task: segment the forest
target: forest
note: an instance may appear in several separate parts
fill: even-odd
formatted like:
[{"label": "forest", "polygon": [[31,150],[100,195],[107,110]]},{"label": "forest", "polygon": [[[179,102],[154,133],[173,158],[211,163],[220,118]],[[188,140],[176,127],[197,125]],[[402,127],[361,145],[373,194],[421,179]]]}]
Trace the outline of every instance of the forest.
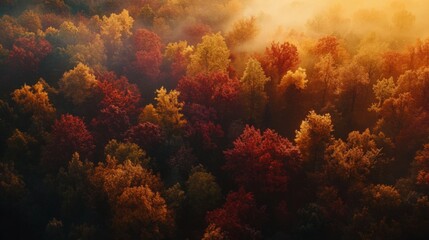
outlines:
[{"label": "forest", "polygon": [[0,239],[32,239],[79,240],[96,239],[280,240],[321,239],[427,239],[429,235],[429,0],[323,0],[209,0],[0,0]]}]

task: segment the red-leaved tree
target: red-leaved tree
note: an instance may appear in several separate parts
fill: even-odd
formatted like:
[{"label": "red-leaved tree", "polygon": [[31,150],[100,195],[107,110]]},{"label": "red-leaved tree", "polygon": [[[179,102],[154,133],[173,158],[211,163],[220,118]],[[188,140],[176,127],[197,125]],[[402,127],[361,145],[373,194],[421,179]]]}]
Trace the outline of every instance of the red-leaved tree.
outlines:
[{"label": "red-leaved tree", "polygon": [[218,147],[218,143],[224,135],[224,133],[221,126],[215,122],[217,120],[216,111],[212,108],[197,104],[191,104],[186,106],[185,113],[188,117],[188,121],[186,127],[186,136],[193,140],[193,142],[198,144],[198,147],[202,146],[201,147],[206,150],[210,149],[214,149]]},{"label": "red-leaved tree", "polygon": [[145,123],[140,123],[132,127],[126,131],[124,139],[127,141],[135,143],[150,153],[158,147],[165,139],[165,137],[160,126],[149,122],[143,122]]},{"label": "red-leaved tree", "polygon": [[101,142],[102,144],[111,139],[120,139],[124,133],[131,125],[132,120],[137,118],[138,108],[138,104],[141,96],[136,85],[129,83],[126,77],[117,78],[115,74],[111,72],[106,72],[108,73],[99,74],[99,88],[101,92],[102,98],[99,104],[99,111],[96,117],[92,121],[92,125],[96,128],[97,137]]},{"label": "red-leaved tree", "polygon": [[234,148],[224,151],[226,162],[223,168],[231,173],[235,181],[240,187],[244,187],[247,191],[251,191],[258,195],[262,196],[268,194],[284,193],[286,191],[289,175],[293,175],[300,166],[301,158],[298,148],[291,143],[288,139],[282,137],[272,130],[268,129],[263,132],[250,126],[246,126],[242,134],[234,142]]},{"label": "red-leaved tree", "polygon": [[12,69],[21,71],[24,70],[30,72],[37,72],[40,62],[52,51],[52,47],[49,42],[42,38],[37,38],[32,36],[30,37],[21,37],[15,40],[13,47],[9,54],[7,61]]},{"label": "red-leaved tree", "polygon": [[100,103],[100,109],[105,108],[111,105],[114,105],[120,108],[128,114],[126,115],[133,115],[137,114],[137,106],[140,100],[140,93],[136,85],[129,83],[128,79],[123,76],[118,79],[113,72],[109,72],[102,75],[98,78],[100,80],[99,87],[103,95],[103,98]]},{"label": "red-leaved tree", "polygon": [[49,137],[48,142],[44,151],[42,161],[49,169],[56,170],[60,167],[65,166],[71,160],[73,152],[78,152],[82,160],[90,158],[95,147],[92,135],[91,135],[82,119],[78,117],[67,114],[62,116],[54,122]]},{"label": "red-leaved tree", "polygon": [[134,64],[137,70],[142,72],[144,76],[148,77],[151,80],[155,80],[160,73],[160,67],[162,60],[162,54],[161,50],[162,46],[160,37],[155,33],[145,29],[137,29],[133,36],[133,40],[136,60]]},{"label": "red-leaved tree", "polygon": [[185,36],[189,43],[194,45],[200,42],[203,36],[211,33],[212,31],[211,27],[203,23],[194,23],[184,27],[183,31],[185,35]]},{"label": "red-leaved tree", "polygon": [[281,43],[272,42],[270,47],[267,47],[264,54],[259,59],[264,70],[267,75],[270,76],[276,85],[278,82],[287,71],[293,69],[297,67],[299,62],[299,57],[298,52],[296,46],[288,42]]},{"label": "red-leaved tree", "polygon": [[213,224],[222,229],[227,234],[230,239],[259,239],[261,234],[259,230],[264,219],[264,209],[257,206],[252,193],[246,192],[242,188],[237,192],[232,192],[228,194],[225,204],[221,208],[208,212],[206,217],[208,224]]},{"label": "red-leaved tree", "polygon": [[217,112],[221,112],[225,114],[230,110],[234,110],[234,105],[236,105],[239,91],[239,82],[236,78],[231,79],[227,74],[220,72],[214,73],[205,73],[199,74],[193,77],[184,77],[179,82],[177,88],[181,93],[180,98],[188,104],[193,103],[199,104],[208,107],[213,107]]}]

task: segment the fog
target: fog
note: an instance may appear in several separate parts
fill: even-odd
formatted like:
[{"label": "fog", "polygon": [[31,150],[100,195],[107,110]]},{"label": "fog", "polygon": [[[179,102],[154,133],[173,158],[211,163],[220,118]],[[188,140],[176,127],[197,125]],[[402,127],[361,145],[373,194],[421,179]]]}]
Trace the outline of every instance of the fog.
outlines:
[{"label": "fog", "polygon": [[265,45],[270,41],[282,41],[294,35],[317,37],[334,34],[343,38],[353,37],[358,39],[371,34],[385,41],[401,41],[403,44],[415,42],[418,38],[423,39],[429,37],[428,19],[427,14],[429,11],[429,0],[411,0],[407,1],[399,0],[382,0],[378,1],[368,0],[352,0],[348,1],[332,0],[317,1],[315,0],[286,0],[282,1],[272,0],[249,0],[243,3],[242,13],[236,18],[243,18],[252,16],[256,17],[258,21],[259,33],[258,37],[249,45],[253,47],[258,46]]}]

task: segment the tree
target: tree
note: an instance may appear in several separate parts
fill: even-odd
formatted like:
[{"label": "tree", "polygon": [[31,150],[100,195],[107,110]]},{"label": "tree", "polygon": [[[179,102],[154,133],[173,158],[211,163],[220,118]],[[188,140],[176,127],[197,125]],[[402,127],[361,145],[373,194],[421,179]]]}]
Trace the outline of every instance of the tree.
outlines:
[{"label": "tree", "polygon": [[381,57],[382,57],[382,67],[381,65],[382,73],[383,77],[392,77],[395,79],[403,73],[406,69],[407,68],[406,64],[407,58],[406,60],[406,55],[402,53],[393,51],[388,51],[384,53],[383,53]]},{"label": "tree", "polygon": [[296,46],[288,42],[281,43],[272,42],[270,46],[266,48],[264,53],[259,60],[265,72],[273,81],[273,86],[277,86],[281,78],[288,70],[292,70],[298,66],[299,60],[298,52]]},{"label": "tree", "polygon": [[356,131],[350,132],[346,142],[340,139],[335,141],[326,149],[325,158],[326,163],[324,169],[328,181],[334,184],[339,183],[339,185],[349,187],[349,186],[363,184],[368,182],[370,174],[378,170],[382,169],[387,161],[382,154],[381,149],[376,142],[376,136],[367,129],[364,132],[360,133]]},{"label": "tree", "polygon": [[87,25],[81,22],[76,26],[72,21],[68,21],[64,19],[59,19],[60,23],[61,23],[57,29],[49,25],[46,30],[46,37],[54,46],[63,48],[67,50],[68,46],[74,46],[84,44],[91,42],[97,38],[97,34],[96,34],[89,29]]},{"label": "tree", "polygon": [[160,117],[156,110],[156,109],[153,104],[149,104],[145,106],[141,111],[138,118],[139,123],[146,123],[146,122],[158,125],[160,124]]},{"label": "tree", "polygon": [[352,57],[358,62],[358,64],[362,66],[368,74],[369,79],[371,83],[372,83],[378,79],[382,78],[382,53],[387,50],[387,45],[383,42],[381,42],[372,36],[370,36],[362,40],[356,54]]},{"label": "tree", "polygon": [[75,105],[79,105],[83,103],[91,96],[93,91],[97,85],[98,81],[96,80],[95,76],[90,68],[86,65],[79,63],[76,67],[64,73],[58,84],[60,87],[60,91],[64,93],[65,97],[70,99]]},{"label": "tree", "polygon": [[368,186],[364,192],[364,196],[363,198],[365,206],[368,207],[369,212],[372,216],[381,220],[383,218],[387,218],[390,220],[392,217],[395,218],[398,216],[396,214],[402,202],[401,197],[398,191],[395,187],[387,185],[381,184],[373,185]]},{"label": "tree", "polygon": [[419,185],[426,187],[429,186],[429,144],[424,144],[423,149],[419,150],[416,155],[414,159],[414,167],[416,172],[416,177],[415,182]]},{"label": "tree", "polygon": [[67,164],[73,153],[78,152],[80,156],[84,159],[90,158],[95,146],[94,145],[93,138],[82,119],[68,114],[60,116],[60,119],[56,120],[53,125],[50,132],[48,142],[45,148],[42,161],[45,165],[51,169],[56,170],[60,167]]},{"label": "tree", "polygon": [[130,83],[126,77],[122,76],[119,79],[114,72],[108,72],[98,77],[99,80],[98,85],[102,93],[102,99],[99,104],[99,108],[103,109],[113,105],[118,107],[127,114],[130,118],[134,117],[137,113],[138,104],[141,96],[137,86],[134,84]]},{"label": "tree", "polygon": [[281,93],[285,93],[286,89],[293,85],[297,90],[301,90],[305,89],[307,85],[308,79],[307,80],[306,70],[301,68],[298,68],[295,72],[289,71],[283,76],[278,86],[279,89]]},{"label": "tree", "polygon": [[47,83],[41,78],[35,85],[31,86],[25,85],[19,89],[16,89],[12,94],[12,98],[21,108],[22,106],[23,111],[32,115],[32,120],[34,124],[39,125],[43,127],[44,123],[51,124],[55,116],[56,109],[55,108],[50,101],[48,94],[45,89]]},{"label": "tree", "polygon": [[212,34],[203,36],[201,43],[199,43],[190,57],[190,62],[187,68],[187,75],[192,76],[201,73],[217,72],[218,71],[222,72],[226,72],[228,67],[230,63],[230,52],[227,46],[223,37],[220,33],[215,33],[217,34]]},{"label": "tree", "polygon": [[[97,198],[97,192],[90,181],[90,177],[94,171],[94,164],[89,161],[81,161],[80,158],[79,153],[75,152],[65,168],[61,168],[55,178],[56,182],[55,184],[61,199],[61,218],[67,222],[78,222],[85,220],[85,216],[91,215],[98,211],[96,200]],[[85,214],[81,214],[81,211],[85,211]]]},{"label": "tree", "polygon": [[240,93],[244,106],[244,110],[246,119],[252,123],[256,122],[260,120],[265,108],[267,101],[267,95],[265,92],[265,85],[270,79],[266,77],[264,72],[259,61],[253,58],[250,58],[247,63],[246,68],[240,81],[240,85],[241,89]]},{"label": "tree", "polygon": [[215,108],[219,112],[226,112],[226,110],[233,105],[238,96],[239,88],[239,84],[238,80],[234,78],[232,80],[225,72],[213,72],[211,73],[201,73],[191,77],[187,76],[183,77],[178,83],[177,90],[180,91],[180,98],[188,104],[193,103]]},{"label": "tree", "polygon": [[143,122],[131,127],[131,128],[126,131],[124,139],[129,142],[135,143],[145,150],[150,153],[158,147],[163,143],[165,137],[160,127],[157,125],[150,122]]},{"label": "tree", "polygon": [[343,97],[346,102],[344,108],[346,109],[346,113],[353,113],[355,109],[356,103],[358,102],[359,96],[363,90],[364,87],[369,84],[369,78],[368,74],[363,67],[359,65],[356,61],[353,61],[339,69],[339,80],[340,90]]},{"label": "tree", "polygon": [[370,110],[377,112],[380,111],[381,107],[385,100],[393,96],[395,92],[397,87],[393,79],[393,77],[391,77],[387,79],[385,78],[377,80],[376,84],[373,85],[373,90],[375,97],[378,102],[371,105]]},{"label": "tree", "polygon": [[10,67],[12,67],[15,71],[20,70],[20,71],[24,70],[33,73],[37,71],[42,60],[52,51],[52,47],[50,43],[44,39],[39,37],[31,36],[26,37],[21,37],[15,40],[13,47],[9,54],[7,61]]},{"label": "tree", "polygon": [[177,211],[178,210],[181,208],[183,203],[186,198],[185,192],[183,191],[181,186],[180,183],[177,183],[170,187],[171,188],[166,189],[164,193],[167,204],[169,207],[169,208]]},{"label": "tree", "polygon": [[25,34],[25,29],[20,25],[18,23],[14,17],[7,15],[3,15],[0,20],[0,29],[3,29],[0,33],[0,43],[6,48],[11,48],[15,40]]},{"label": "tree", "polygon": [[404,93],[398,93],[384,101],[379,111],[379,119],[376,125],[376,129],[381,131],[391,138],[396,146],[403,146],[397,150],[401,150],[405,156],[408,156],[414,152],[426,141],[427,135],[429,132],[429,116],[426,111],[422,111],[422,108],[417,105],[415,100],[410,92],[406,92]]},{"label": "tree", "polygon": [[145,29],[139,29],[134,32],[133,39],[136,59],[135,64],[137,70],[142,71],[143,75],[149,77],[149,79],[153,80],[157,78],[160,72],[160,66],[162,61],[161,44],[161,39],[157,34]]},{"label": "tree", "polygon": [[107,58],[105,51],[105,47],[104,43],[99,34],[98,34],[86,44],[81,43],[73,45],[67,45],[65,52],[69,57],[69,63],[72,65],[76,65],[82,63],[92,68],[96,68],[101,69],[105,66]]},{"label": "tree", "polygon": [[210,224],[206,229],[203,236],[201,240],[225,240],[227,239],[224,232],[223,232],[221,228],[213,224]]},{"label": "tree", "polygon": [[19,129],[15,129],[13,133],[7,140],[7,147],[5,153],[4,158],[15,163],[15,167],[16,165],[19,170],[31,165],[33,160],[36,155],[37,143],[36,139],[32,136],[25,132],[20,131]]},{"label": "tree", "polygon": [[160,51],[161,44],[161,40],[159,36],[155,33],[148,30],[144,28],[140,28],[135,31],[133,35],[133,39],[134,49],[138,51],[152,51],[152,50],[161,52]]},{"label": "tree", "polygon": [[412,63],[413,69],[417,69],[424,66],[429,66],[429,39],[427,39],[423,41],[421,40],[417,40],[416,46],[410,47],[409,51],[410,56],[413,61]]},{"label": "tree", "polygon": [[113,227],[116,231],[116,237],[120,238],[135,239],[161,239],[169,235],[169,232],[173,225],[173,220],[170,215],[165,201],[158,192],[153,192],[148,186],[127,187],[119,196],[113,207],[114,212],[113,219]]},{"label": "tree", "polygon": [[254,127],[246,126],[243,132],[234,142],[234,148],[224,151],[226,162],[223,168],[231,173],[237,185],[262,197],[268,194],[285,193],[287,188],[288,178],[296,172],[300,166],[301,162],[301,158],[299,150],[287,139],[282,137],[271,129],[267,129],[263,133]]},{"label": "tree", "polygon": [[131,119],[124,110],[119,107],[115,105],[110,105],[105,108],[101,109],[96,118],[92,119],[91,124],[95,130],[95,135],[99,143],[104,144],[111,139],[122,139],[123,135],[131,125]]},{"label": "tree", "polygon": [[204,150],[215,149],[218,147],[218,144],[224,135],[221,125],[215,123],[217,119],[216,112],[214,109],[206,107],[202,105],[196,104],[190,104],[185,110],[185,112],[188,117],[188,121],[185,129],[186,136],[191,138],[198,147],[197,149],[199,149],[201,145]]},{"label": "tree", "polygon": [[212,33],[212,28],[208,25],[203,23],[197,22],[193,22],[184,27],[183,31],[187,40],[192,44],[194,45],[201,41],[202,37],[206,35],[208,35]]},{"label": "tree", "polygon": [[140,148],[137,144],[131,143],[121,143],[114,139],[111,139],[105,147],[104,151],[106,156],[108,155],[113,158],[114,158],[120,163],[122,163],[127,160],[131,161],[133,163],[139,163],[144,167],[148,167],[148,166],[150,159],[146,156],[146,152]]},{"label": "tree", "polygon": [[149,4],[145,4],[141,9],[138,15],[137,19],[143,22],[144,25],[149,27],[153,25],[154,17],[155,19],[156,14],[152,8]]},{"label": "tree", "polygon": [[187,194],[188,200],[189,205],[193,212],[197,214],[198,216],[205,213],[207,210],[211,210],[215,208],[220,201],[221,197],[221,189],[217,183],[214,176],[210,173],[206,171],[202,165],[193,168],[186,183]]},{"label": "tree", "polygon": [[407,92],[395,97],[391,97],[385,100],[382,105],[380,111],[381,118],[378,122],[377,127],[385,132],[390,136],[396,138],[403,129],[414,120],[411,119],[416,116],[416,111],[414,99],[411,94]]},{"label": "tree", "polygon": [[[258,239],[262,236],[260,231],[264,215],[264,209],[257,206],[252,193],[246,192],[241,187],[239,191],[229,193],[223,206],[215,210],[208,212],[206,218],[210,226],[216,226],[220,230],[217,230],[218,234],[224,233],[228,239]],[[212,227],[211,232],[215,231],[216,228]]]},{"label": "tree", "polygon": [[154,193],[162,191],[162,183],[160,178],[152,173],[152,171],[142,167],[140,163],[133,163],[129,160],[125,160],[123,163],[119,163],[114,157],[106,156],[106,163],[100,162],[95,169],[91,177],[91,182],[96,188],[101,190],[107,197],[108,203],[114,206],[120,196],[127,188],[131,188],[143,186],[147,186]]},{"label": "tree", "polygon": [[111,139],[121,139],[124,133],[128,130],[131,125],[131,122],[137,118],[138,109],[138,105],[140,101],[140,93],[136,85],[129,83],[126,77],[117,78],[116,74],[112,72],[108,72],[98,76],[101,80],[98,84],[102,98],[98,105],[99,109],[100,109],[97,115],[93,118],[91,123],[96,128],[97,136],[101,141],[102,143],[106,143]]},{"label": "tree", "polygon": [[243,44],[249,41],[254,39],[257,35],[259,31],[259,29],[256,22],[256,18],[252,16],[252,17],[240,19],[233,24],[232,30],[229,31],[226,35],[226,41],[230,47],[239,47],[240,44]]},{"label": "tree", "polygon": [[176,171],[181,175],[178,177],[182,176],[187,177],[191,171],[193,167],[197,162],[197,157],[195,156],[192,148],[186,146],[182,146],[171,156],[168,162],[169,166],[174,170],[172,171]]},{"label": "tree", "polygon": [[[7,163],[1,162],[0,163],[0,206],[2,210],[4,210],[23,200],[27,191],[25,182],[22,176],[18,174],[12,165]],[[2,218],[3,220],[3,215]]]},{"label": "tree", "polygon": [[164,52],[164,56],[170,63],[170,73],[174,81],[175,82],[182,78],[186,73],[187,66],[190,61],[190,56],[194,50],[193,46],[188,45],[188,41],[182,41],[178,42],[168,43],[166,47]]},{"label": "tree", "polygon": [[333,138],[332,134],[333,130],[333,127],[330,114],[320,115],[316,114],[314,111],[310,111],[305,120],[303,120],[298,131],[296,131],[295,141],[302,155],[305,162],[313,164],[314,168],[319,168],[325,152],[326,148]]},{"label": "tree", "polygon": [[336,63],[341,63],[347,55],[347,53],[343,46],[341,45],[341,41],[335,36],[329,35],[331,36],[326,36],[318,39],[316,44],[315,45],[311,50],[311,52],[318,56],[322,57],[330,55]]},{"label": "tree", "polygon": [[395,93],[399,94],[408,92],[412,94],[413,99],[418,107],[422,107],[426,110],[429,110],[429,104],[427,100],[429,96],[429,67],[423,67],[416,70],[408,70],[398,78],[397,84],[397,88]]},{"label": "tree", "polygon": [[101,35],[107,46],[110,51],[116,51],[123,46],[123,41],[132,35],[131,29],[135,20],[130,16],[128,11],[125,9],[119,14],[112,13],[109,17],[103,15],[100,25],[100,31]]},{"label": "tree", "polygon": [[186,120],[183,117],[185,116],[181,112],[183,108],[184,104],[183,102],[179,102],[178,98],[180,94],[180,92],[173,90],[167,93],[167,90],[163,87],[162,87],[156,91],[157,95],[154,99],[157,101],[156,108],[156,113],[158,114],[160,121],[160,125],[168,132],[174,132],[178,130],[186,124]]},{"label": "tree", "polygon": [[25,27],[28,31],[36,33],[38,30],[42,30],[42,25],[41,20],[38,14],[35,12],[31,10],[26,10],[19,16],[18,21],[19,22],[21,26]]},{"label": "tree", "polygon": [[70,7],[63,1],[65,0],[48,0],[43,3],[43,8],[49,11],[59,13],[67,13],[70,11]]},{"label": "tree", "polygon": [[318,62],[315,65],[315,72],[316,70],[314,81],[322,83],[322,98],[321,105],[324,106],[328,98],[335,92],[339,89],[337,84],[338,78],[338,71],[333,58],[330,54],[320,58]]},{"label": "tree", "polygon": [[[403,205],[402,197],[396,188],[392,186],[381,184],[371,185],[365,189],[363,199],[362,197],[363,204],[362,208],[354,213],[352,219],[350,226],[352,231],[349,235],[356,235],[356,233],[366,239],[392,239],[405,236],[409,236],[411,235],[407,232],[408,228],[402,226],[405,215],[403,215],[401,210]],[[420,199],[419,202],[423,199]]]}]

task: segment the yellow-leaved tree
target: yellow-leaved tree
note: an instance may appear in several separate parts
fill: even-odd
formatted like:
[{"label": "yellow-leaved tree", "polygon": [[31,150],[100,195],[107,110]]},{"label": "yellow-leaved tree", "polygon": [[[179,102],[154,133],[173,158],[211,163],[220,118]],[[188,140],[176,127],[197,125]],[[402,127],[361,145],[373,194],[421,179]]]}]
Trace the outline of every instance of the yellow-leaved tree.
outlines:
[{"label": "yellow-leaved tree", "polygon": [[95,168],[93,173],[90,178],[93,185],[104,193],[112,210],[112,217],[111,222],[115,234],[115,238],[122,239],[162,239],[168,234],[173,224],[171,214],[164,199],[159,193],[163,190],[161,179],[150,171],[144,168],[138,163],[133,163],[127,159],[121,164],[113,157],[107,154],[106,163],[101,163]]},{"label": "yellow-leaved tree", "polygon": [[280,92],[284,93],[288,87],[292,86],[293,85],[296,89],[301,90],[305,89],[307,85],[308,79],[307,80],[306,70],[302,68],[298,68],[295,72],[289,70],[282,78],[278,87],[280,91]]},{"label": "yellow-leaved tree", "polygon": [[229,58],[230,56],[230,51],[227,46],[224,37],[219,33],[202,36],[202,42],[198,44],[193,53],[190,57],[190,62],[187,68],[187,75],[193,76],[199,73],[220,72],[225,72],[227,69],[231,61]]},{"label": "yellow-leaved tree", "polygon": [[159,88],[161,89],[156,90],[156,95],[155,100],[157,101],[156,108],[156,112],[159,117],[160,125],[168,132],[173,132],[179,129],[186,124],[186,119],[185,121],[184,116],[181,111],[182,111],[184,104],[183,102],[179,102],[178,98],[181,92],[174,90],[172,90],[167,93],[167,90],[163,87]]},{"label": "yellow-leaved tree", "polygon": [[333,140],[333,126],[330,114],[319,115],[314,111],[310,111],[305,120],[302,121],[300,128],[296,133],[295,141],[297,145],[301,152],[302,156],[304,160],[308,164],[312,164],[315,170],[319,168],[323,159],[326,148]]},{"label": "yellow-leaved tree", "polygon": [[180,92],[176,90],[172,90],[168,92],[164,87],[159,88],[161,89],[156,90],[156,106],[149,104],[144,107],[141,112],[139,116],[139,123],[150,122],[156,124],[160,126],[168,133],[172,133],[176,132],[185,125],[187,121],[184,118],[182,111],[184,103],[179,101],[178,99]]},{"label": "yellow-leaved tree", "polygon": [[12,94],[12,99],[21,107],[23,111],[32,115],[32,119],[33,123],[37,126],[43,126],[44,123],[49,124],[55,118],[55,114],[56,110],[50,101],[48,94],[46,90],[47,83],[41,78],[37,83],[32,86],[25,85],[19,89],[16,89]]},{"label": "yellow-leaved tree", "polygon": [[87,98],[91,96],[92,92],[98,81],[96,80],[95,76],[90,68],[86,65],[79,63],[75,68],[64,73],[62,78],[59,80],[60,91],[64,93],[65,97],[71,100],[74,104],[78,105],[84,102]]},{"label": "yellow-leaved tree", "polygon": [[250,58],[247,63],[246,68],[240,81],[241,92],[240,92],[244,107],[245,116],[250,123],[254,123],[258,121],[263,113],[268,99],[267,95],[265,91],[265,84],[270,80],[265,74],[263,70],[259,61],[253,58]]},{"label": "yellow-leaved tree", "polygon": [[48,94],[45,90],[45,83],[43,79],[42,79],[32,86],[25,85],[19,89],[16,89],[12,94],[12,99],[18,104],[22,107],[25,112],[32,113],[36,117],[40,117],[51,116],[55,111],[54,106],[50,103]]},{"label": "yellow-leaved tree", "polygon": [[100,32],[102,37],[105,41],[109,47],[121,47],[123,43],[123,40],[127,38],[132,35],[131,29],[135,20],[129,15],[129,11],[125,9],[119,14],[112,13],[109,17],[103,15],[100,27]]},{"label": "yellow-leaved tree", "polygon": [[142,123],[149,122],[155,124],[160,124],[160,119],[158,114],[153,104],[149,104],[144,107],[139,115],[139,122]]}]

